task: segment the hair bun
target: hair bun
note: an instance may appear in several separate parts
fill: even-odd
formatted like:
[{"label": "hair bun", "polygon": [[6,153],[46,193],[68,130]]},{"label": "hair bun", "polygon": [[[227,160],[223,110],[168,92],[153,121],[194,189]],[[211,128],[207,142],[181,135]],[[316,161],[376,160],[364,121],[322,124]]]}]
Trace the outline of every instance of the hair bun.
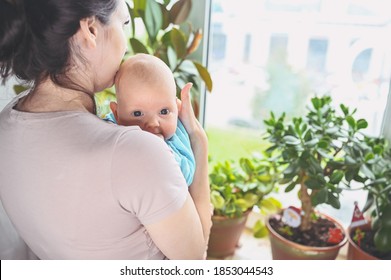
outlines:
[{"label": "hair bun", "polygon": [[23,1],[19,0],[0,0],[0,62],[9,59],[16,51],[19,47],[23,39],[25,32],[25,19],[23,7]]}]

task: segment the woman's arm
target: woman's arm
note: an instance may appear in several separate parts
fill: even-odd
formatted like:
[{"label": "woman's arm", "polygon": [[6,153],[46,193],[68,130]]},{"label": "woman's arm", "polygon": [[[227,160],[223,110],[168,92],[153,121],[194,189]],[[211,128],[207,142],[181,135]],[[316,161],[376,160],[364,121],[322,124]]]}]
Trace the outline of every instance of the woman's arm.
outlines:
[{"label": "woman's arm", "polygon": [[192,185],[190,186],[189,190],[199,215],[203,230],[205,242],[205,247],[208,244],[210,229],[212,225],[211,219],[212,211],[210,200],[210,191],[208,171],[208,142],[207,135],[195,116],[191,103],[190,95],[190,91],[192,84],[188,82],[182,90],[181,97],[179,116],[189,135],[196,162],[196,168]]},{"label": "woman's arm", "polygon": [[192,84],[188,83],[181,92],[181,101],[179,105],[180,109],[179,116],[187,131],[190,137],[192,147],[196,162],[196,167],[193,182],[189,189],[190,195],[181,209],[160,222],[151,225],[145,225],[148,231],[155,243],[169,259],[205,259],[210,230],[212,224],[211,219],[212,211],[210,201],[210,193],[208,171],[208,143],[206,134],[202,127],[195,117],[192,107],[189,93]]}]

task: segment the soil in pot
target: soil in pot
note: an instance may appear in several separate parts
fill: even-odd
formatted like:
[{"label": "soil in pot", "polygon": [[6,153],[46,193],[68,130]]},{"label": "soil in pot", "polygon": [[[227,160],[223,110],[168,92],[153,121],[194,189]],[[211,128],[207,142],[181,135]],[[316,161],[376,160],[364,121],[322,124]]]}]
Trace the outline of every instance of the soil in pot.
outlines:
[{"label": "soil in pot", "polygon": [[[319,217],[316,222],[312,222],[312,226],[310,230],[306,231],[301,231],[299,226],[298,228],[289,227],[289,235],[285,229],[287,229],[287,225],[283,222],[280,215],[277,215],[269,220],[270,226],[283,237],[293,242],[307,246],[316,247],[326,247],[331,246],[336,244],[328,242],[329,238],[329,230],[337,228],[335,224],[331,221],[325,218]],[[345,232],[341,229],[342,234]],[[344,238],[344,234],[342,238]]]},{"label": "soil in pot", "polygon": [[376,248],[374,242],[374,232],[368,227],[363,227],[359,229],[364,233],[362,239],[360,240],[360,244],[359,244],[354,240],[355,230],[351,230],[350,233],[350,238],[349,242],[354,242],[354,244],[369,255],[381,260],[391,260],[391,252],[385,253],[379,252]]},{"label": "soil in pot", "polygon": [[269,232],[269,237],[271,245],[272,256],[274,260],[335,260],[339,253],[340,248],[345,245],[348,239],[341,224],[329,216],[322,214],[318,217],[317,222],[313,222],[311,230],[303,232],[298,228],[287,225],[282,219],[281,213],[278,215],[271,215],[267,220],[266,225]]}]

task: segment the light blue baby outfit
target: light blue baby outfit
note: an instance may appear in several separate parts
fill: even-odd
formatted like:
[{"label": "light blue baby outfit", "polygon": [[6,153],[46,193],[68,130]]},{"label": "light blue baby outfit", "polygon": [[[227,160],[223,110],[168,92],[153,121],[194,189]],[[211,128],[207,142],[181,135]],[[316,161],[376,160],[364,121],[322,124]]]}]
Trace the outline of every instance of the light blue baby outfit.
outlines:
[{"label": "light blue baby outfit", "polygon": [[[165,141],[169,146],[173,152],[176,160],[178,163],[188,186],[190,186],[193,181],[194,174],[195,170],[195,160],[193,152],[191,148],[190,140],[188,134],[180,120],[178,118],[178,123],[176,131],[174,135],[169,139]],[[116,123],[113,113],[110,113],[105,116],[104,120],[114,123]]]}]

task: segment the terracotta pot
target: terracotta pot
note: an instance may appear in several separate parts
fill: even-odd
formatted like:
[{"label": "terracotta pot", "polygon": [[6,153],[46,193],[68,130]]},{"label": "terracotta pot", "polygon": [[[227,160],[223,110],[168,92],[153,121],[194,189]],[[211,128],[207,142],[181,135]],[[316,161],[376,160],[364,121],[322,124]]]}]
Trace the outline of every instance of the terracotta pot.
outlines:
[{"label": "terracotta pot", "polygon": [[370,224],[367,224],[355,227],[351,227],[349,226],[347,230],[348,234],[348,248],[347,259],[350,260],[379,260],[379,259],[369,254],[363,250],[353,241],[351,237],[351,233],[356,229],[359,228],[362,230],[369,230],[370,228]]},{"label": "terracotta pot", "polygon": [[211,232],[209,240],[207,254],[208,258],[224,258],[233,255],[238,245],[238,242],[243,231],[250,211],[246,211],[242,217],[235,218],[231,218],[222,216],[212,216],[212,225]]},{"label": "terracotta pot", "polygon": [[[333,246],[325,247],[315,247],[307,246],[290,241],[285,238],[278,233],[273,229],[269,223],[269,219],[273,216],[269,216],[266,221],[266,225],[269,232],[269,238],[271,243],[272,257],[275,260],[333,260],[337,258],[340,249],[346,244],[347,240],[347,234],[345,234],[345,238],[338,244]],[[345,228],[338,222],[334,219],[326,215],[322,214],[321,216],[333,222],[342,230]]]}]

